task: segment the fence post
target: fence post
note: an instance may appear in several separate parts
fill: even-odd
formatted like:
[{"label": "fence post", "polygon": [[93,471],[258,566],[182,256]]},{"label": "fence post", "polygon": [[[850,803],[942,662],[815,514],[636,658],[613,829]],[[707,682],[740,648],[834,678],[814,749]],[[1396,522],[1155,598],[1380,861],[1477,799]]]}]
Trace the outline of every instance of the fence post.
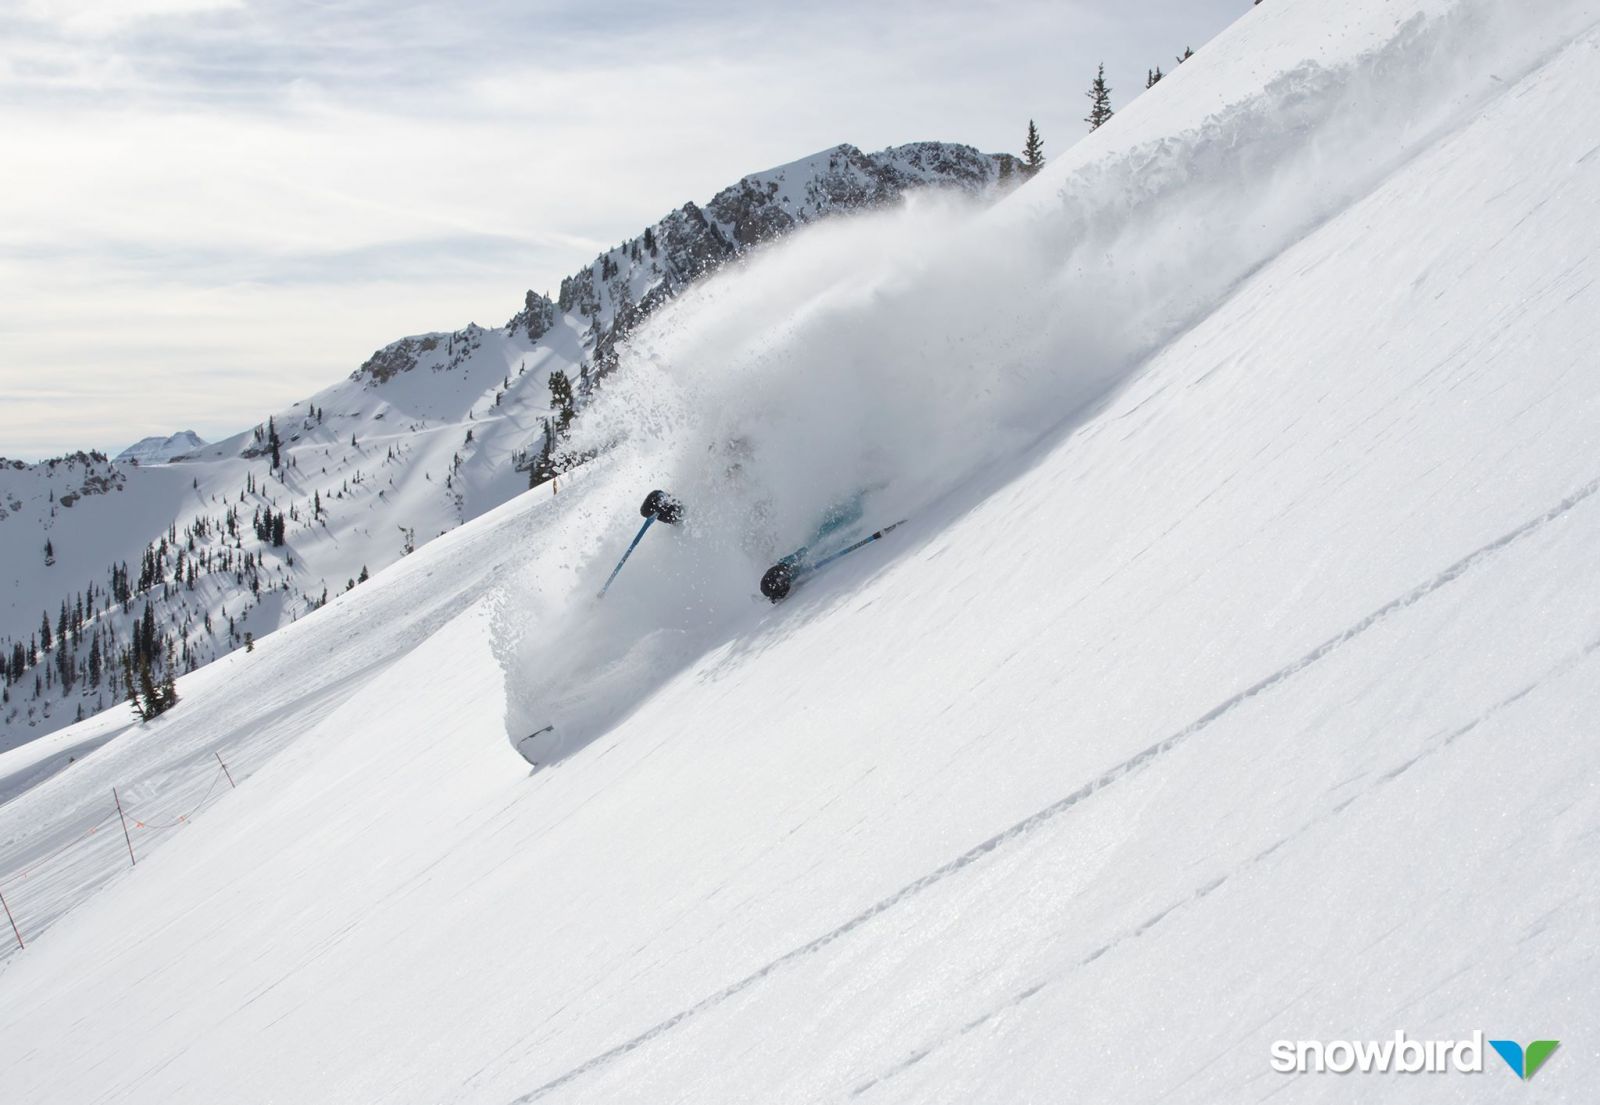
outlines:
[{"label": "fence post", "polygon": [[9,905],[4,902],[3,893],[0,893],[0,906],[3,906],[12,927],[20,948],[26,948],[19,931],[15,921],[9,909]]},{"label": "fence post", "polygon": [[131,838],[127,828],[125,816],[120,805],[120,799],[114,786],[113,793],[119,815],[127,844],[131,865],[136,865],[136,861],[131,844]]},{"label": "fence post", "polygon": [[216,757],[223,770],[225,775],[228,779],[231,789],[237,789],[230,772],[227,768],[225,763],[221,761],[220,754],[213,752]]}]

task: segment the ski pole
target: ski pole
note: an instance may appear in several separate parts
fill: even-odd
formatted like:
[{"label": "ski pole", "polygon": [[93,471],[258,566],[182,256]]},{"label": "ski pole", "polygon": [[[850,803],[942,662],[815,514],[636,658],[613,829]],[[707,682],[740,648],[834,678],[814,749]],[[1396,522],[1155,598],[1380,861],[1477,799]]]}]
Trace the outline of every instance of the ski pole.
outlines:
[{"label": "ski pole", "polygon": [[9,909],[9,905],[4,902],[3,894],[0,894],[0,906],[4,906],[5,912],[10,922],[19,945],[19,949],[25,949],[25,945],[23,941],[16,923]]},{"label": "ski pole", "polygon": [[819,570],[828,564],[866,545],[883,537],[897,527],[904,524],[906,520],[902,519],[881,529],[845,548],[834,553],[810,566],[805,574],[808,575]]},{"label": "ski pole", "polygon": [[519,746],[527,741],[543,734],[554,730],[554,724],[548,724],[542,728],[528,735],[517,742]]},{"label": "ski pole", "polygon": [[116,788],[113,787],[114,800],[125,837],[130,858],[130,866],[136,866],[136,861],[131,844],[131,837],[128,831],[125,815],[120,804],[120,798],[117,794]]},{"label": "ski pole", "polygon": [[645,533],[654,521],[656,516],[652,513],[645,521],[599,592],[596,599],[603,598],[612,583],[622,569],[626,561],[642,539]]}]

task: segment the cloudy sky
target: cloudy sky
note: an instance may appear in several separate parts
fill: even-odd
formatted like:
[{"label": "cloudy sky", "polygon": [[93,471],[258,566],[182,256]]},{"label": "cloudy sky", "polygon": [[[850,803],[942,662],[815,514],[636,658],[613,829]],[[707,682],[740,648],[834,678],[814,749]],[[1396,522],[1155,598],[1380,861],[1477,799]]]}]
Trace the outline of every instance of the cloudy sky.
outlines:
[{"label": "cloudy sky", "polygon": [[1250,0],[815,0],[807,5],[777,2],[474,0],[432,4],[359,0],[0,0],[0,455],[32,459],[78,448],[118,449],[141,436],[187,428],[218,438],[345,376],[379,346],[407,333],[504,323],[529,287],[552,291],[564,275],[686,200],[703,200],[742,175],[846,141],[871,150],[928,138],[1016,152],[1032,116],[1053,153],[1083,134],[1084,89],[1103,58],[1118,106],[1142,88],[1146,69],[1204,42],[1249,8]]}]

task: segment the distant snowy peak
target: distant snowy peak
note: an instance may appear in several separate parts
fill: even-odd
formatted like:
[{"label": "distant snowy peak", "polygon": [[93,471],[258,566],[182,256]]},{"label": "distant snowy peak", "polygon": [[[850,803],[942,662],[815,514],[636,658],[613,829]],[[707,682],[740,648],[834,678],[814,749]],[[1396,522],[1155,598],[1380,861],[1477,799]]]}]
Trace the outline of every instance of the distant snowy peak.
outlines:
[{"label": "distant snowy peak", "polygon": [[192,430],[183,430],[164,438],[159,436],[146,437],[119,453],[114,459],[138,464],[165,463],[205,446],[206,442]]}]

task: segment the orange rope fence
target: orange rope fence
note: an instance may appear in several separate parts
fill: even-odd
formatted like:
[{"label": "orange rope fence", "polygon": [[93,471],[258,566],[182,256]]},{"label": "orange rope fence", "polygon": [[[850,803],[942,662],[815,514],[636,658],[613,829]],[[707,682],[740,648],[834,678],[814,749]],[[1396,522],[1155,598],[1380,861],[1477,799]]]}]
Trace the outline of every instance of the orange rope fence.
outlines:
[{"label": "orange rope fence", "polygon": [[223,772],[220,768],[213,776],[210,787],[197,805],[187,813],[180,814],[171,820],[163,823],[154,823],[134,818],[130,818],[131,823],[136,829],[161,830],[173,828],[180,824],[185,823],[205,806],[215,791],[217,784],[223,776]]},{"label": "orange rope fence", "polygon": [[96,833],[114,818],[115,814],[111,813],[96,824],[88,828],[84,833],[34,861],[26,868],[0,879],[0,886],[25,879],[30,873],[67,851],[75,847],[84,840]]},{"label": "orange rope fence", "polygon": [[[115,820],[121,818],[131,866],[136,864],[130,830],[165,831],[187,823],[218,796],[218,785],[225,777],[231,789],[236,787],[232,774],[219,755],[215,754],[218,765],[202,798],[192,809],[169,820],[159,821],[137,818],[126,812],[115,789],[113,793],[115,809],[77,836],[43,855],[34,859],[25,867],[0,878],[0,887],[22,883],[38,870],[79,847]],[[7,901],[1,896],[0,901],[20,948],[25,946],[18,924]]]}]

